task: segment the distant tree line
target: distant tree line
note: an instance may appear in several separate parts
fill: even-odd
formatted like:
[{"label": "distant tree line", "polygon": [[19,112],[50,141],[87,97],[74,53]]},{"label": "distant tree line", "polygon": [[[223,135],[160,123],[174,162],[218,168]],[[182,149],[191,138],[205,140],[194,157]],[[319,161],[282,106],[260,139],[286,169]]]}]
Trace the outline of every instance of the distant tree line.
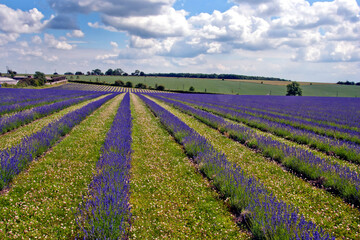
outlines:
[{"label": "distant tree line", "polygon": [[340,81],[338,82],[337,83],[337,84],[344,85],[360,85],[360,82],[357,83],[348,81],[344,82]]},{"label": "distant tree line", "polygon": [[[86,72],[86,74],[80,71],[75,72],[75,74],[72,72],[65,72],[64,75],[85,75],[106,76],[129,76],[129,74],[124,71],[120,68],[113,69],[109,68],[105,73],[100,69],[96,69],[89,71]],[[144,72],[139,70],[135,70],[132,74],[131,72],[131,76],[145,76],[145,74]]]},{"label": "distant tree line", "polygon": [[188,78],[200,78],[221,79],[229,79],[250,80],[261,80],[280,81],[291,81],[285,79],[269,77],[255,76],[240,75],[234,74],[215,74],[191,73],[151,73],[149,74],[144,74],[147,76],[167,77]]}]

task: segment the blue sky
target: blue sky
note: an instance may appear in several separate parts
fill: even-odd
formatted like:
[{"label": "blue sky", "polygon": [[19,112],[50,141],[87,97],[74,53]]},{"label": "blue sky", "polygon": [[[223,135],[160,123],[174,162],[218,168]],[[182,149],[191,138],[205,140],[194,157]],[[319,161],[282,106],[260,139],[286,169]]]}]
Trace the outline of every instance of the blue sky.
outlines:
[{"label": "blue sky", "polygon": [[98,67],[104,71],[110,68],[120,68],[129,73],[137,69],[147,72],[182,72],[227,73],[279,77],[299,81],[334,82],[348,80],[360,82],[360,4],[358,0],[313,1],[299,0],[216,0],[209,1],[199,0],[16,0],[1,0],[0,5],[0,56],[0,72],[6,72],[6,65],[19,72],[31,73],[39,70],[47,73],[73,71],[90,71]]}]

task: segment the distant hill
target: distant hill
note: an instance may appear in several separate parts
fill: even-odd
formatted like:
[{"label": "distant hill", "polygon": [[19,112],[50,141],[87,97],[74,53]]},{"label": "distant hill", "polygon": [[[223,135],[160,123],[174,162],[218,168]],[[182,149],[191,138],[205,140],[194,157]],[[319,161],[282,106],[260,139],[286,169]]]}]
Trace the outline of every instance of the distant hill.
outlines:
[{"label": "distant hill", "polygon": [[189,78],[198,78],[219,79],[230,79],[249,80],[257,80],[278,81],[291,81],[284,79],[271,77],[255,76],[240,75],[234,74],[213,74],[193,73],[152,73],[148,74],[144,74],[147,76],[164,77],[168,77]]}]

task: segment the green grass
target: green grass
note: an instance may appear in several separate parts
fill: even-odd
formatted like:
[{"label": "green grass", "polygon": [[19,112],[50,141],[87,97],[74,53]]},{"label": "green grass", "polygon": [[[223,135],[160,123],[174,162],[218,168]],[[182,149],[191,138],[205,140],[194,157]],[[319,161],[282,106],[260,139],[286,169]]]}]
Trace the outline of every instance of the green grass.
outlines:
[{"label": "green grass", "polygon": [[[99,82],[113,83],[117,80],[122,80],[124,83],[128,81],[132,82],[134,86],[138,83],[143,83],[149,86],[155,87],[155,84],[160,85],[164,85],[166,89],[177,90],[183,90],[188,91],[191,85],[194,87],[196,92],[204,92],[213,93],[235,94],[246,95],[286,95],[286,86],[282,86],[265,84],[261,84],[257,82],[239,82],[227,80],[223,81],[220,79],[205,79],[183,78],[157,77],[129,76],[79,76],[79,79],[74,75],[72,80],[80,80],[96,82],[98,78]],[[301,86],[303,92],[303,96],[326,96],[337,97],[335,96],[344,97],[360,97],[360,86],[349,86],[333,84],[314,84],[312,85],[307,85]]]},{"label": "green grass", "polygon": [[73,106],[71,106],[61,111],[55,113],[51,115],[41,118],[30,123],[26,125],[4,134],[0,135],[0,150],[5,149],[20,143],[23,138],[39,131],[50,123],[55,121],[59,119],[68,113],[76,110],[92,102],[100,99],[105,97],[105,95],[98,98],[92,99]]},{"label": "green grass", "polygon": [[86,192],[93,175],[100,153],[100,149],[103,144],[106,134],[110,127],[121,99],[123,95],[119,95],[105,104],[72,130],[59,144],[54,147],[45,155],[30,165],[29,169],[15,178],[9,192],[3,193],[0,197],[0,239],[16,239],[23,238],[32,239],[36,238],[41,239],[70,239],[76,236],[77,229],[73,210],[75,210],[82,199],[82,195]]},{"label": "green grass", "polygon": [[229,160],[238,164],[247,173],[257,178],[280,199],[287,203],[292,204],[297,207],[304,216],[318,225],[328,232],[333,234],[338,237],[346,237],[352,239],[358,239],[360,236],[360,222],[359,211],[346,204],[340,197],[337,197],[323,190],[317,188],[297,177],[291,173],[286,171],[280,166],[276,162],[267,160],[261,155],[226,137],[216,130],[212,129],[194,118],[156,100],[155,101],[170,111],[203,136],[207,138],[216,150],[224,152]]},{"label": "green grass", "polygon": [[198,173],[197,173],[182,149],[162,126],[158,121],[135,95],[131,93],[132,97],[131,107],[133,118],[133,147],[131,177],[131,195],[130,202],[132,206],[133,221],[130,235],[130,239],[155,239],[159,238],[180,239],[249,239],[249,234],[237,227],[225,204],[209,186],[208,182]]}]

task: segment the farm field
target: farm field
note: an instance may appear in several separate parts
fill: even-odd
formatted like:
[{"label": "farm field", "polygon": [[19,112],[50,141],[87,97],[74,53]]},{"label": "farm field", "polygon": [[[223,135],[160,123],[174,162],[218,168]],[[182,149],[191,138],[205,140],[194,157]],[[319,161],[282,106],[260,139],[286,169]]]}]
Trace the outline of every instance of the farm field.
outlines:
[{"label": "farm field", "polygon": [[[76,238],[97,239],[360,239],[360,98],[260,96],[193,94],[184,94],[71,83],[43,90],[0,89],[0,154],[0,239],[72,239]],[[333,85],[311,85],[302,87],[326,87],[330,89]]]},{"label": "farm field", "polygon": [[[241,81],[234,80],[208,79],[182,78],[158,77],[128,76],[79,76],[79,79],[74,75],[72,80],[79,80],[96,82],[97,77],[100,82],[113,83],[117,80],[122,80],[124,83],[128,81],[132,82],[134,86],[139,83],[143,83],[149,86],[155,87],[156,84],[165,86],[166,89],[184,91],[189,90],[190,86],[194,87],[196,92],[220,93],[227,94],[254,95],[280,95],[284,96],[286,93],[286,85],[290,82],[268,81]],[[360,86],[351,86],[332,84],[322,84],[314,83],[312,84],[303,82],[301,83],[304,96],[354,97],[360,97]]]}]

